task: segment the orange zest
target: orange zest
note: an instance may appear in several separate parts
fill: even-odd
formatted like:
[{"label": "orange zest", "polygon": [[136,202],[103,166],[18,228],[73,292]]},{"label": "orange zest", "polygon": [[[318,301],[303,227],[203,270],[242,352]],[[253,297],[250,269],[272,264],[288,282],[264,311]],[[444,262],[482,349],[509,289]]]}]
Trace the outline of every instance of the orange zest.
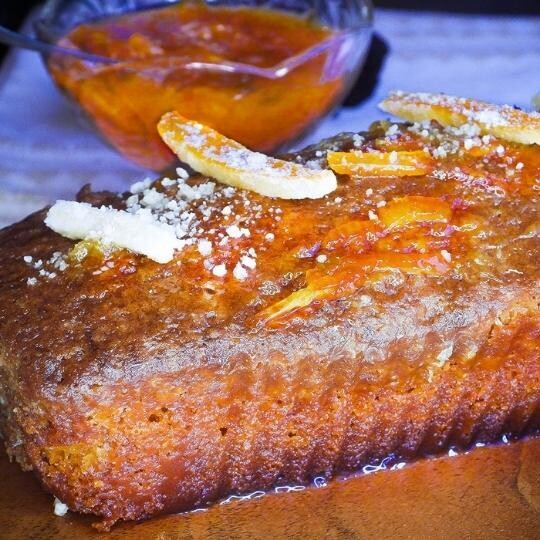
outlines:
[{"label": "orange zest", "polygon": [[399,177],[416,176],[424,175],[429,173],[433,166],[433,160],[429,155],[422,151],[365,152],[351,151],[353,152],[329,152],[327,157],[329,165],[334,171],[340,174],[352,175],[375,176],[395,176]]},{"label": "orange zest", "polygon": [[451,217],[452,213],[450,205],[442,199],[436,197],[414,196],[405,196],[407,197],[397,198],[391,201],[385,206],[378,209],[378,216],[384,226],[390,228],[401,228],[415,223],[434,222],[448,222]]}]

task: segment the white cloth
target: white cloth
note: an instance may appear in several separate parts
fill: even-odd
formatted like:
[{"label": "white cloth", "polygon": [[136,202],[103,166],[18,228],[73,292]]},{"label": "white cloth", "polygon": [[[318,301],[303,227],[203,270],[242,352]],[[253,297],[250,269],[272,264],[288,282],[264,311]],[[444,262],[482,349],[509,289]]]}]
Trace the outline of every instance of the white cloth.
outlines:
[{"label": "white cloth", "polygon": [[[499,103],[509,103],[528,108],[534,94],[540,91],[540,17],[467,16],[380,10],[376,13],[375,28],[387,41],[391,49],[380,77],[380,83],[372,97],[356,108],[341,109],[337,114],[325,120],[306,142],[312,142],[342,131],[357,131],[366,128],[370,122],[384,116],[375,106],[391,89],[437,92],[466,96]],[[83,184],[89,182],[97,189],[122,190],[131,183],[144,177],[149,173],[129,163],[110,149],[88,128],[80,124],[65,100],[48,77],[37,53],[17,50],[11,53],[0,72],[0,227],[23,217],[30,212],[57,198],[71,198]]]}]

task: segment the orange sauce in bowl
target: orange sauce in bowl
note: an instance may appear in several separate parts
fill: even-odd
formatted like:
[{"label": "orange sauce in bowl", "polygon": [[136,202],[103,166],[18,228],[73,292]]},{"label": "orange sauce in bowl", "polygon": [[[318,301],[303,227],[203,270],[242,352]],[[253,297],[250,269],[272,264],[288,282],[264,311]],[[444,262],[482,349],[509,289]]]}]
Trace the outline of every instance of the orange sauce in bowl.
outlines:
[{"label": "orange sauce in bowl", "polygon": [[185,69],[177,64],[185,62],[240,62],[262,67],[271,67],[329,37],[332,31],[308,20],[290,14],[259,8],[210,7],[198,2],[185,2],[170,6],[103,19],[76,27],[58,43],[63,46],[72,47],[121,61],[114,65],[94,64],[66,56],[52,55],[47,62],[56,84],[76,101],[112,146],[128,158],[145,167],[161,171],[174,162],[174,157],[158,136],[155,126],[161,115],[175,109],[188,118],[200,121],[255,150],[272,152],[298,138],[333,106],[344,90],[343,76],[327,82],[321,81],[326,55],[314,58],[282,78],[274,80],[249,75]]}]

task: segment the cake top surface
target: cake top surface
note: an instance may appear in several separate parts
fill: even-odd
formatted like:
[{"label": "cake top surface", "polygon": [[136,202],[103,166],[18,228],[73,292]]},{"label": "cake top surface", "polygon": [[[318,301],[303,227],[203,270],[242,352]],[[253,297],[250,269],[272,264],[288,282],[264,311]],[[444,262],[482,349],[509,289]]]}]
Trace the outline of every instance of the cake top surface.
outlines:
[{"label": "cake top surface", "polygon": [[[292,359],[302,354],[350,354],[369,362],[386,361],[410,340],[434,334],[433,361],[452,354],[469,354],[475,347],[454,340],[460,329],[473,326],[488,313],[504,313],[515,300],[538,291],[540,148],[486,135],[473,123],[444,127],[433,120],[406,124],[383,122],[373,125],[368,132],[339,136],[283,158],[314,170],[333,169],[338,175],[338,189],[323,197],[296,201],[272,198],[218,183],[212,179],[180,168],[163,180],[137,182],[127,194],[94,193],[83,188],[78,200],[127,212],[174,229],[179,248],[165,265],[131,251],[104,246],[92,240],[72,241],[55,233],[44,224],[45,210],[0,232],[0,353],[12,359],[32,387],[51,388],[173,371],[189,364],[224,363],[243,357],[271,359],[274,353]],[[524,303],[534,310],[533,300]]]}]

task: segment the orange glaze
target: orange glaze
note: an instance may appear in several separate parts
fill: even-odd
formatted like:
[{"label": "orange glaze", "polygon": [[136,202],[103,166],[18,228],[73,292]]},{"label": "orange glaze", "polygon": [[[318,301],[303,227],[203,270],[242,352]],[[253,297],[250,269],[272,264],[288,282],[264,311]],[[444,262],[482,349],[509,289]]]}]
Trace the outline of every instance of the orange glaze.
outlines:
[{"label": "orange glaze", "polygon": [[[455,146],[456,151],[434,160],[433,169],[426,175],[412,177],[340,175],[337,190],[324,198],[298,201],[274,199],[239,189],[229,197],[220,196],[228,187],[217,183],[214,198],[195,200],[188,205],[198,222],[194,243],[182,249],[170,263],[162,265],[127,251],[115,251],[103,260],[89,256],[46,284],[56,294],[74,279],[81,279],[94,296],[104,288],[113,289],[135,283],[134,289],[170,289],[176,305],[188,305],[193,320],[181,322],[184,333],[190,335],[234,321],[249,330],[263,326],[295,328],[333,302],[364,294],[386,298],[376,287],[377,281],[385,282],[391,274],[406,276],[398,296],[411,294],[405,285],[414,278],[427,280],[443,290],[457,293],[466,281],[468,288],[480,283],[509,284],[537,271],[536,246],[539,221],[537,198],[540,175],[540,156],[537,146],[509,143],[493,138],[466,151],[462,136],[455,136],[434,122],[425,137],[402,124],[393,136],[384,136],[387,125],[375,125],[358,147],[354,148],[350,136],[304,152],[298,162],[295,155],[284,157],[300,164],[317,159],[326,168],[326,149],[367,153],[376,151],[395,152],[427,150],[431,156],[441,145]],[[257,253],[257,263],[244,281],[234,278],[233,269],[251,247]],[[229,238],[222,244],[228,226],[234,224],[250,229],[250,237]],[[203,257],[196,247],[198,238],[212,241],[212,254]],[[176,189],[156,181],[155,188],[175,200]],[[59,246],[34,256],[47,260],[55,250],[69,251]],[[222,277],[214,275],[210,269],[224,264],[228,272]],[[197,174],[188,181],[194,187],[209,180]],[[111,204],[122,207],[122,201],[90,200],[94,205]],[[114,268],[98,272],[104,262],[114,263]],[[202,215],[202,207],[213,209],[208,219]],[[228,206],[231,213],[222,212]]]},{"label": "orange glaze", "polygon": [[[399,178],[399,171],[395,173],[392,189],[397,194],[388,200],[382,199],[380,207],[373,200],[367,217],[360,220],[351,215],[339,218],[321,241],[317,253],[325,258],[305,273],[305,287],[263,310],[259,316],[270,328],[285,325],[294,317],[309,317],[328,300],[345,298],[391,271],[399,271],[406,275],[442,276],[450,273],[452,279],[472,263],[476,280],[482,273],[485,239],[502,233],[475,212],[485,213],[492,205],[499,206],[499,214],[512,221],[507,208],[523,197],[534,200],[538,186],[537,174],[540,170],[536,146],[518,146],[494,139],[468,151],[463,148],[437,160],[433,177],[442,178],[427,190],[434,192],[432,196],[416,195],[416,187],[409,178]],[[379,137],[365,142],[361,151],[327,153],[330,166],[335,156],[373,156],[382,164],[391,152],[429,156],[442,143],[450,145],[459,141],[434,124],[429,138],[419,137],[413,131],[401,130],[397,137]],[[380,173],[375,170],[370,174],[355,171],[356,162],[336,159],[340,170],[353,183],[378,178]],[[308,214],[304,212],[302,219],[306,228],[310,227]],[[389,188],[382,175],[379,187]],[[429,175],[415,182],[423,186]],[[528,221],[533,216],[525,215],[520,218]],[[352,168],[346,174],[346,163]],[[375,187],[374,198],[380,198]],[[383,147],[387,154],[378,152]],[[359,198],[366,198],[363,192]]]},{"label": "orange glaze", "polygon": [[165,112],[176,110],[188,118],[200,121],[255,150],[271,152],[300,136],[331,107],[343,89],[342,77],[325,83],[320,82],[325,56],[315,58],[281,79],[271,80],[246,75],[187,70],[167,64],[174,55],[181,62],[207,62],[234,61],[265,67],[271,67],[327,38],[330,30],[293,15],[256,8],[208,7],[197,2],[187,2],[166,7],[128,14],[78,26],[58,43],[126,62],[120,65],[106,66],[86,63],[71,57],[54,55],[49,59],[49,68],[58,85],[79,104],[109,142],[122,154],[144,167],[162,171],[176,159],[158,136],[155,125]]},{"label": "orange glaze", "polygon": [[[341,175],[335,192],[321,199],[294,201],[274,199],[239,190],[230,198],[218,198],[208,202],[214,212],[205,222],[193,202],[193,208],[201,222],[201,238],[209,239],[213,245],[212,254],[202,257],[194,244],[177,253],[177,260],[156,269],[153,262],[127,252],[113,253],[110,260],[115,263],[115,269],[93,276],[98,288],[116,283],[120,274],[130,279],[156,280],[153,271],[175,287],[180,284],[193,313],[212,313],[211,326],[235,319],[250,329],[262,325],[272,328],[285,328],[308,320],[328,303],[363,293],[373,294],[375,284],[393,274],[430,278],[448,291],[459,290],[464,279],[473,284],[491,280],[495,283],[517,280],[515,276],[536,271],[537,263],[527,244],[535,242],[533,233],[538,229],[538,207],[536,201],[540,171],[539,153],[535,145],[526,146],[494,139],[466,151],[463,140],[434,123],[425,137],[402,125],[394,136],[385,136],[381,126],[375,125],[359,148],[352,148],[349,141],[342,150],[366,153],[377,151],[397,152],[421,150],[429,156],[444,144],[456,150],[435,160],[429,174],[416,177]],[[245,281],[235,280],[232,270],[249,247],[257,251],[257,265]],[[219,242],[229,224],[249,227],[250,235]],[[215,277],[209,268],[223,264],[228,270],[224,277]],[[81,272],[93,270],[103,262],[83,261]],[[163,187],[158,180],[156,187],[174,200],[176,189]],[[197,176],[189,182],[195,185],[208,181],[205,177]],[[303,156],[303,162],[316,158],[314,149]],[[227,205],[233,209],[227,217],[221,212]],[[217,184],[216,192],[221,193],[227,187]],[[265,239],[269,232],[276,238],[272,242]],[[273,294],[261,293],[269,286]],[[322,156],[319,161],[324,168],[326,160]]]}]

